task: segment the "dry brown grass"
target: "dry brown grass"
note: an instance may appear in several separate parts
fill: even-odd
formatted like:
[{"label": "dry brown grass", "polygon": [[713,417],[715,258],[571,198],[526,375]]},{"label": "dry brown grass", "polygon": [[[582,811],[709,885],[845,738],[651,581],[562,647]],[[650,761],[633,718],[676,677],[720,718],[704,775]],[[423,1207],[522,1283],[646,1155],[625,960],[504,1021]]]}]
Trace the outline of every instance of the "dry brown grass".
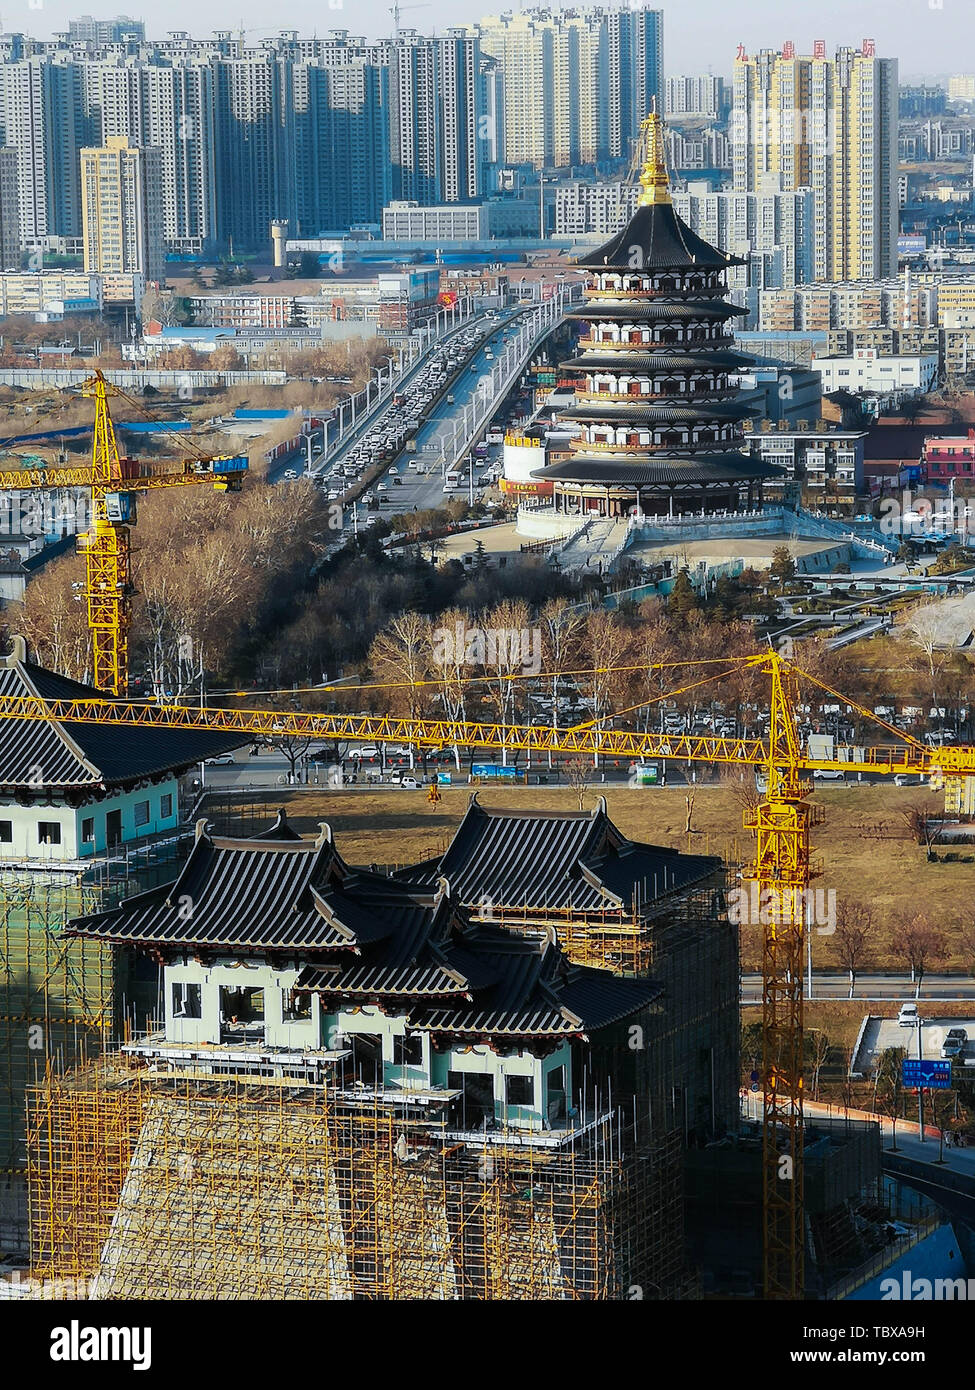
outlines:
[{"label": "dry brown grass", "polygon": [[[813,886],[835,890],[838,904],[846,898],[864,900],[873,905],[877,932],[872,968],[903,969],[903,962],[892,956],[889,943],[900,915],[924,911],[937,920],[947,937],[952,956],[937,968],[970,969],[962,934],[974,916],[975,863],[927,863],[923,851],[907,838],[900,811],[919,795],[915,790],[877,787],[816,789],[815,799],[826,807],[826,823],[813,831],[814,854],[822,861],[822,873]],[[443,787],[441,803],[431,807],[422,791],[384,789],[375,791],[299,789],[270,795],[269,815],[283,803],[297,829],[312,835],[321,820],[331,824],[341,854],[352,863],[404,865],[441,852],[459,823],[471,794],[466,786]],[[685,837],[685,790],[681,787],[645,789],[606,787],[609,816],[630,837],[697,853],[719,854],[738,864],[750,855],[751,835],[741,827],[741,807],[732,787],[720,784],[699,787],[693,813],[694,833]],[[481,788],[480,800],[486,807],[502,809],[577,809],[577,795],[569,788]],[[743,968],[757,967],[757,929],[742,928]],[[825,937],[818,964],[839,966]],[[587,804],[594,804],[598,789],[591,789]]]}]

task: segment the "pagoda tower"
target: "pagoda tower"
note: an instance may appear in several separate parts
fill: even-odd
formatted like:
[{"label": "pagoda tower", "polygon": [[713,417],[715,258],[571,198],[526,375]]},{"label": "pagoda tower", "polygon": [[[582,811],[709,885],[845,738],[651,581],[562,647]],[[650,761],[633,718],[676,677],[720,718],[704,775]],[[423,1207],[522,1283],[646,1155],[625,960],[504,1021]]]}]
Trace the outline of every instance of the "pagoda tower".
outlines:
[{"label": "pagoda tower", "polygon": [[533,477],[553,482],[553,506],[560,512],[609,516],[703,513],[761,506],[763,478],[778,477],[781,471],[743,453],[742,421],[754,412],[737,400],[739,389],[728,380],[752,360],[735,349],[729,321],[748,312],[727,302],[726,268],[745,262],[706,243],[675,213],[669,189],[662,122],[654,110],[643,122],[644,162],[638,207],[624,230],[576,264],[589,272],[585,302],[567,315],[586,324],[578,343],[579,354],[561,365],[579,377],[575,405],[560,416],[583,426],[569,457],[533,472]]}]

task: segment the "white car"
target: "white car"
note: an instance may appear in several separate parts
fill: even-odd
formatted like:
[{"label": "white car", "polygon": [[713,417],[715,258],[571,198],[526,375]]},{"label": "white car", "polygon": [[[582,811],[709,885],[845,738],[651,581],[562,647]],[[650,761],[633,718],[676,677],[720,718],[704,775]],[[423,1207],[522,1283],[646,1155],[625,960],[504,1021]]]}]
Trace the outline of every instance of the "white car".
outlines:
[{"label": "white car", "polygon": [[366,745],[350,751],[350,757],[357,758],[373,759],[379,756],[379,748],[373,745]]},{"label": "white car", "polygon": [[408,776],[402,778],[399,783],[402,788],[416,790],[419,786],[419,781],[414,777]]},{"label": "white car", "polygon": [[843,771],[834,769],[815,769],[813,774],[814,779],[833,780],[845,780],[845,774]]},{"label": "white car", "polygon": [[205,766],[230,766],[235,765],[236,761],[233,753],[226,753],[214,756],[205,760]]},{"label": "white car", "polygon": [[908,1027],[914,1027],[918,1026],[919,1020],[918,1007],[916,1001],[902,1004],[898,1016],[898,1025]]}]

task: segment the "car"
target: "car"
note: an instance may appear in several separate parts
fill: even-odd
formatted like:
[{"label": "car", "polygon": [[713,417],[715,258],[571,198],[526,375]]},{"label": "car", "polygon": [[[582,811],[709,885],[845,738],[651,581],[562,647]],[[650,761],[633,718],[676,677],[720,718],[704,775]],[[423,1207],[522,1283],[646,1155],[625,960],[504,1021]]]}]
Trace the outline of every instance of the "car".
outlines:
[{"label": "car", "polygon": [[961,1027],[953,1027],[948,1029],[945,1035],[944,1043],[953,1042],[957,1042],[963,1045],[968,1041],[966,1029]]},{"label": "car", "polygon": [[946,1038],[942,1046],[940,1055],[942,1059],[949,1059],[958,1057],[964,1048],[964,1044],[963,1040]]},{"label": "car", "polygon": [[894,785],[898,787],[910,787],[922,785],[922,778],[909,775],[910,774],[896,774],[894,778]]},{"label": "car", "polygon": [[233,754],[228,752],[205,759],[205,766],[230,766],[235,765],[236,760]]},{"label": "car", "polygon": [[841,780],[845,781],[845,773],[837,769],[815,769],[813,774],[814,779],[831,780]]},{"label": "car", "polygon": [[369,759],[373,759],[379,757],[379,749],[374,745],[365,745],[350,751],[350,758]]},{"label": "car", "polygon": [[410,776],[400,778],[399,784],[402,788],[415,790],[419,788],[419,782],[415,777]]},{"label": "car", "polygon": [[898,1015],[898,1025],[905,1027],[917,1027],[919,1023],[918,1003],[912,1001],[901,1005]]}]

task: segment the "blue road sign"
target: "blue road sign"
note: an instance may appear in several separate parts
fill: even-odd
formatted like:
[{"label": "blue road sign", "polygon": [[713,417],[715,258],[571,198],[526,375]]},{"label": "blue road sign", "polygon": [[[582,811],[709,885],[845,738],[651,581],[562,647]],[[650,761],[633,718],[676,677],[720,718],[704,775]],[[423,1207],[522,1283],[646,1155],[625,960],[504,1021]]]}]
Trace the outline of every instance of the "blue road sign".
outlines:
[{"label": "blue road sign", "polygon": [[902,1084],[907,1088],[949,1089],[952,1083],[951,1060],[917,1059],[904,1058],[902,1062]]}]

